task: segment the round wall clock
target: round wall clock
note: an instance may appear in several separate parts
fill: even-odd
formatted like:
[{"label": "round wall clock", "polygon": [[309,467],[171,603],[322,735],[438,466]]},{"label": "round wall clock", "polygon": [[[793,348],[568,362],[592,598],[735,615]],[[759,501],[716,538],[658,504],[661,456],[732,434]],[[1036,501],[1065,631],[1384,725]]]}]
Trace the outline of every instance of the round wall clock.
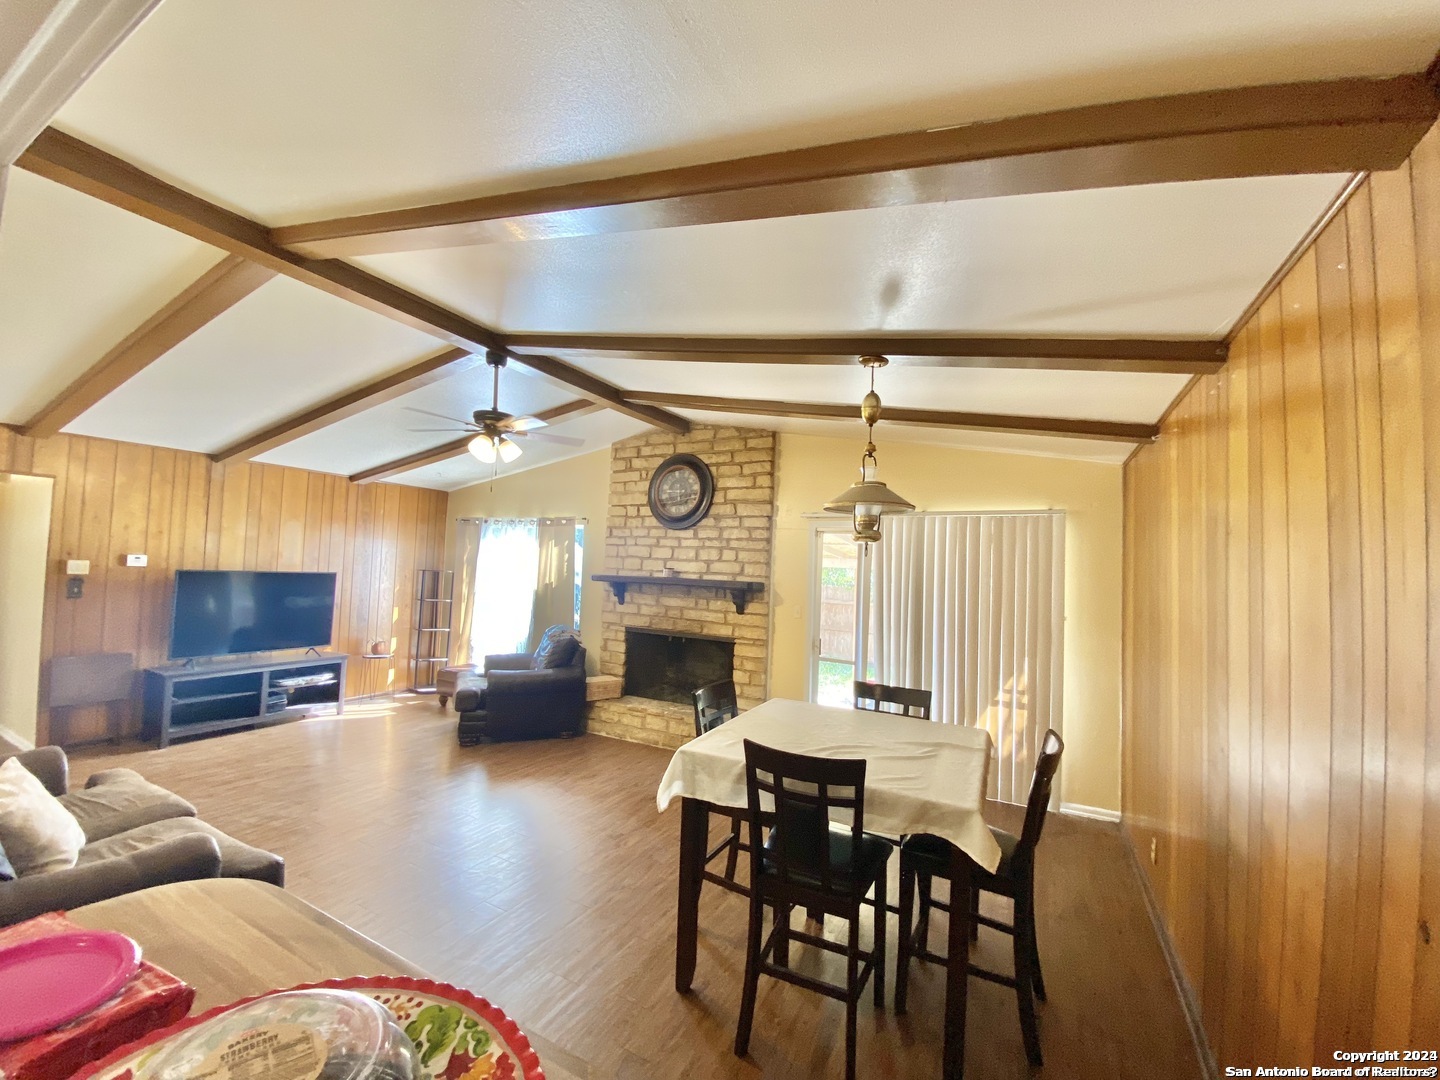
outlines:
[{"label": "round wall clock", "polygon": [[714,493],[714,479],[709,467],[698,457],[692,454],[675,454],[661,462],[656,468],[650,480],[648,495],[649,508],[658,522],[668,529],[687,529],[696,525],[706,517],[711,507]]}]

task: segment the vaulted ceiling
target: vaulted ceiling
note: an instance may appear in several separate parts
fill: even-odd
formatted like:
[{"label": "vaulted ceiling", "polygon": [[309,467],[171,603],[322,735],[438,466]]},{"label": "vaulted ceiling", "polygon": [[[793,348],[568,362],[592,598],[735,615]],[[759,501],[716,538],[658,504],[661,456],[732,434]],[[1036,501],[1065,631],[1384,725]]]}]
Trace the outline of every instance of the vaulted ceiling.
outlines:
[{"label": "vaulted ceiling", "polygon": [[165,0],[66,104],[9,178],[0,224],[0,421],[40,433],[54,429],[439,488],[464,487],[488,474],[418,409],[462,417],[489,404],[490,374],[474,353],[498,345],[515,357],[501,375],[500,407],[528,414],[593,400],[552,422],[580,446],[531,443],[509,472],[601,447],[654,423],[733,422],[790,430],[859,434],[859,419],[833,414],[865,392],[854,354],[874,347],[896,361],[878,377],[889,438],[1119,462],[1153,426],[1194,373],[1223,361],[1225,335],[1361,170],[1396,165],[1436,115],[1434,84],[1419,77],[1440,48],[1440,0],[1223,0],[1197,5],[976,2],[585,0],[570,4],[477,4],[467,0]]}]

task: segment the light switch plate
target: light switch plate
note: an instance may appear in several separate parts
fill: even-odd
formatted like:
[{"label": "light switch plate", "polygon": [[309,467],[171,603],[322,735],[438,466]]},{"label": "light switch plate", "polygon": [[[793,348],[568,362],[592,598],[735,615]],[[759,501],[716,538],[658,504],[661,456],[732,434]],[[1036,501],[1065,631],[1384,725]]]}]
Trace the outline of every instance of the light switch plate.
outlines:
[{"label": "light switch plate", "polygon": [[127,553],[124,557],[124,565],[128,567],[144,567],[148,565],[148,558],[146,554],[140,553]]}]

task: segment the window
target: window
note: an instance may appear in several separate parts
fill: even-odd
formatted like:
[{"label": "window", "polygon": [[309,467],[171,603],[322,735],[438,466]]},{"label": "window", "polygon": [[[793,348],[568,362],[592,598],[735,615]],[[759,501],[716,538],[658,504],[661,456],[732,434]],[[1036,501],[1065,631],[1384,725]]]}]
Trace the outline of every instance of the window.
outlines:
[{"label": "window", "polygon": [[546,628],[556,624],[579,627],[583,525],[572,518],[487,518],[480,522],[474,567],[474,598],[470,616],[470,654],[477,662],[486,655],[532,651]]}]

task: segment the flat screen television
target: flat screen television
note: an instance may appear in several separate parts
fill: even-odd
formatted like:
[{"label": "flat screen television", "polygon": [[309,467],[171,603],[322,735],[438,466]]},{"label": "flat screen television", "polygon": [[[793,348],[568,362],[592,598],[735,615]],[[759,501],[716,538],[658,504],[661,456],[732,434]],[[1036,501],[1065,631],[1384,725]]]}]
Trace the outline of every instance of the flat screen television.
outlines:
[{"label": "flat screen television", "polygon": [[336,585],[336,573],[220,571],[177,570],[169,650],[170,659],[186,659],[325,646],[331,643]]}]

